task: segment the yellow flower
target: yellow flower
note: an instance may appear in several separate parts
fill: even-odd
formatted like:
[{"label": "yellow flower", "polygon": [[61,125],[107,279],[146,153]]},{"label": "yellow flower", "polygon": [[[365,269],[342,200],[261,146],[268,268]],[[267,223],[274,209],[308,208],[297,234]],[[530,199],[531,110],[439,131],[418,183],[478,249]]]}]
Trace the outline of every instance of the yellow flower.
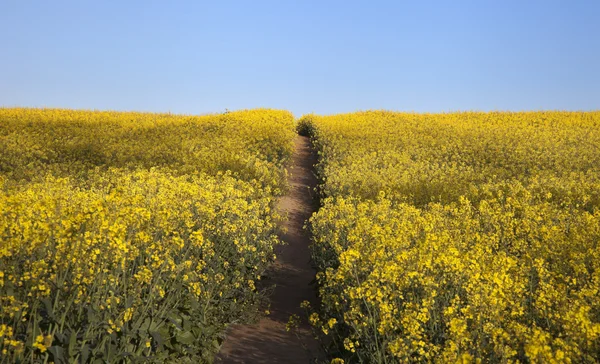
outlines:
[{"label": "yellow flower", "polygon": [[124,322],[128,322],[132,319],[134,310],[133,308],[127,308],[124,313],[123,320]]},{"label": "yellow flower", "polygon": [[33,347],[37,349],[42,353],[46,352],[47,348],[51,347],[52,340],[52,336],[50,335],[44,336],[39,334],[36,338],[34,344],[33,342]]}]

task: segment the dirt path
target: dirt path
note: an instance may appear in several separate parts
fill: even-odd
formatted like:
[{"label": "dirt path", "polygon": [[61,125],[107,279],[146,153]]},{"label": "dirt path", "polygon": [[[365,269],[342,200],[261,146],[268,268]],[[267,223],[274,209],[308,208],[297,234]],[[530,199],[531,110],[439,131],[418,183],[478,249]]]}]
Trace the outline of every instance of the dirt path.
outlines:
[{"label": "dirt path", "polygon": [[278,201],[278,210],[289,215],[283,225],[288,231],[280,236],[288,244],[277,250],[277,258],[269,274],[269,283],[276,285],[271,300],[271,314],[263,318],[255,325],[241,325],[230,328],[226,339],[217,358],[218,363],[300,363],[304,364],[314,362],[320,357],[319,345],[313,338],[307,323],[303,321],[295,332],[287,332],[285,327],[291,314],[297,314],[305,321],[305,314],[299,306],[302,301],[307,300],[314,304],[316,300],[315,288],[311,283],[316,275],[310,264],[309,239],[307,232],[303,230],[304,223],[317,208],[316,203],[312,196],[316,182],[312,167],[317,161],[311,150],[309,137],[297,136],[294,142],[295,147],[290,170],[290,191]]}]

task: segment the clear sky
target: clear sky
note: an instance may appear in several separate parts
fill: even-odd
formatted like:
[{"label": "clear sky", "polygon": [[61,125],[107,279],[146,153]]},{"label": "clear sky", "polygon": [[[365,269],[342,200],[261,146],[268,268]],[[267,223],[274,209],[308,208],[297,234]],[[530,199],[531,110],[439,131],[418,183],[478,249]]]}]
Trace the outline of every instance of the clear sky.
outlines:
[{"label": "clear sky", "polygon": [[428,1],[329,1],[325,0],[273,1],[252,0],[244,1],[48,1],[0,0],[0,105],[153,111],[193,114],[258,107],[286,108],[298,116],[311,112],[325,114],[370,109],[429,112],[465,110],[529,110],[552,109],[581,110],[600,109],[600,0],[530,1],[526,0]]}]

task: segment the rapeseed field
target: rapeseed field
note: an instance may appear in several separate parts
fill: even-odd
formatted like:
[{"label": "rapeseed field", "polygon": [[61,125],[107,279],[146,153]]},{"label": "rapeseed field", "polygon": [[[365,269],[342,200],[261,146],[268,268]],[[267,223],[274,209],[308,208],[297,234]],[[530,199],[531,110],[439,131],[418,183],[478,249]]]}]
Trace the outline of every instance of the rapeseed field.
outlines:
[{"label": "rapeseed field", "polygon": [[334,363],[475,362],[571,363],[600,362],[600,112],[470,112],[427,114],[372,111],[326,116],[306,115],[297,123],[288,111],[257,109],[202,116],[51,109],[0,108],[0,362],[213,362],[229,325],[247,322],[259,313],[264,296],[258,286],[280,243],[277,226],[281,219],[274,204],[287,188],[287,164],[291,157],[296,130],[310,136],[319,161],[315,168],[321,207],[308,222],[319,291],[319,307],[303,304]]},{"label": "rapeseed field", "polygon": [[46,109],[2,108],[0,118],[0,362],[181,362],[210,362],[218,350],[227,324],[245,321],[256,314],[261,295],[255,288],[267,264],[273,260],[274,247],[280,243],[275,233],[278,216],[273,208],[275,200],[286,188],[284,165],[292,152],[292,139],[295,135],[293,115],[285,111],[260,109],[197,117],[125,112],[101,112]]},{"label": "rapeseed field", "polygon": [[398,362],[505,362],[573,363],[600,362],[600,112],[469,112],[438,114],[423,114],[372,111],[328,116],[307,115],[300,122],[300,131],[311,135],[320,160],[317,170],[321,183],[322,208],[309,220],[314,240],[313,253],[319,272],[321,307],[312,308],[311,322],[330,344],[336,363],[351,362],[393,363]]}]

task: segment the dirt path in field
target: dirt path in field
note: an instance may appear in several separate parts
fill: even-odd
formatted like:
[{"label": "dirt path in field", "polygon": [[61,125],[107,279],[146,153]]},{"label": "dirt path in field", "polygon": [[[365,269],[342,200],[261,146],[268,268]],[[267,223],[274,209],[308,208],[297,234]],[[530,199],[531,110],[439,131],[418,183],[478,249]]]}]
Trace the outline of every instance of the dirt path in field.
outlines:
[{"label": "dirt path in field", "polygon": [[[309,237],[303,226],[305,222],[317,208],[316,201],[313,197],[313,190],[317,182],[313,172],[313,166],[316,162],[316,158],[310,147],[310,141],[307,137],[297,136],[294,142],[295,147],[290,170],[290,191],[278,200],[278,210],[289,215],[283,226],[288,231],[280,236],[287,244],[277,250],[277,258],[272,268],[268,273],[268,283],[276,285],[271,298],[271,313],[254,325],[241,325],[230,328],[226,339],[217,358],[217,363],[313,363],[322,358],[318,343],[313,338],[303,310],[299,306],[302,301],[307,300],[314,305],[316,301],[315,285],[311,284],[315,276],[315,271],[310,265]],[[303,318],[299,328],[291,332],[286,332],[286,324],[291,314],[296,314]]]}]

